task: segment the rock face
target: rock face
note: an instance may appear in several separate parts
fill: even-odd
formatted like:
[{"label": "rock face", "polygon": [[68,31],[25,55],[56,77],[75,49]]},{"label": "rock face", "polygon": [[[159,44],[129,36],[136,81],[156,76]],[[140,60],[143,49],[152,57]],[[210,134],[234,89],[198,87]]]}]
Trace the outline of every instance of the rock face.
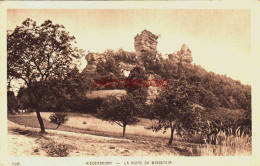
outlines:
[{"label": "rock face", "polygon": [[103,54],[93,53],[92,52],[88,53],[85,57],[85,58],[87,61],[87,65],[85,69],[83,71],[85,72],[94,73],[96,72],[96,68],[98,63],[98,61],[103,61],[105,62],[106,60],[104,56],[101,55]]},{"label": "rock face", "polygon": [[193,59],[192,58],[190,49],[188,48],[186,44],[183,44],[181,48],[180,53],[182,56],[181,56],[183,61],[189,63],[191,63]]},{"label": "rock face", "polygon": [[[157,43],[158,36],[154,34],[147,30],[144,30],[140,33],[142,34],[137,34],[134,39],[135,39],[135,43],[134,44],[136,52],[138,57],[147,56],[145,53],[149,53],[150,55],[151,56],[155,58],[156,57],[157,49]],[[158,94],[160,89],[161,88],[149,86],[151,87],[148,88],[147,104],[151,104]],[[152,80],[158,77],[155,75],[149,75],[148,78],[148,80]]]},{"label": "rock face", "polygon": [[192,58],[191,52],[189,48],[188,48],[186,44],[183,44],[180,51],[176,52],[178,53],[169,54],[168,57],[171,61],[174,61],[178,63],[178,62],[182,62],[191,63],[193,59]]},{"label": "rock face", "polygon": [[93,53],[88,53],[85,58],[87,61],[89,66],[90,65],[96,65],[97,63],[97,58],[95,54]]},{"label": "rock face", "polygon": [[88,53],[85,57],[85,58],[87,61],[87,65],[83,71],[86,72],[90,73],[94,73],[96,71],[97,59],[96,55],[93,53]]},{"label": "rock face", "polygon": [[[159,36],[155,35],[149,31],[148,30],[144,30],[140,33],[142,34],[137,34],[134,39],[135,40],[134,44],[136,52],[135,56],[135,58],[137,54],[137,60],[140,59],[145,56],[152,56],[148,58],[155,57],[156,57],[157,49],[157,40]],[[190,52],[190,50],[186,44],[183,44],[180,50],[172,54],[168,55],[169,60],[170,60],[177,63],[182,62],[180,63],[187,64],[192,62],[191,50]],[[93,73],[93,75],[95,75],[96,69],[98,62],[106,62],[106,58],[105,58],[104,54],[94,53],[88,53],[85,57],[88,63],[85,69],[84,70],[89,73]],[[134,64],[129,64],[126,62],[119,62],[118,64],[119,68],[124,76],[127,77],[134,67],[138,66],[145,70],[145,66],[141,63],[141,59],[138,63]],[[148,89],[147,104],[151,104],[156,98],[157,94],[158,95],[162,88],[154,86],[149,86]],[[148,76],[148,80],[151,80],[162,79],[159,75],[153,74],[149,74]],[[90,96],[93,95],[94,94],[90,94]],[[125,96],[125,91],[124,94]]]},{"label": "rock face", "polygon": [[157,43],[158,36],[154,35],[154,34],[147,30],[144,30],[140,33],[142,34],[137,34],[134,39],[135,39],[135,44],[134,42],[135,49],[137,53],[138,56],[142,55],[142,53],[148,52],[153,54],[156,55],[157,49]]}]

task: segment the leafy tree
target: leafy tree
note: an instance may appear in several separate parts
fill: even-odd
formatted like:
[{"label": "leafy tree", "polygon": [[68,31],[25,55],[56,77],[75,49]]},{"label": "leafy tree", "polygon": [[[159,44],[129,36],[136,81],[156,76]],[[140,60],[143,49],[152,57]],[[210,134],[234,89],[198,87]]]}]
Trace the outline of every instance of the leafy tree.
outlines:
[{"label": "leafy tree", "polygon": [[145,68],[145,70],[152,70],[156,69],[156,53],[151,52],[147,51],[148,52],[143,52],[139,58],[142,63],[142,64]]},{"label": "leafy tree", "polygon": [[115,52],[115,58],[117,62],[123,62],[129,64],[135,65],[139,63],[138,62],[136,52],[129,52],[122,50],[124,49],[119,49],[119,50]]},{"label": "leafy tree", "polygon": [[175,129],[179,134],[185,133],[183,134],[191,134],[195,132],[199,128],[200,122],[200,114],[198,110],[194,108],[196,102],[197,96],[196,88],[190,85],[183,79],[176,79],[172,85],[165,88],[157,97],[154,102],[153,112],[152,110],[151,118],[158,120],[158,124],[151,128],[157,131],[163,129],[166,131],[169,127],[171,131],[169,142],[171,146],[173,139]]},{"label": "leafy tree", "polygon": [[68,115],[65,113],[61,113],[57,112],[59,113],[55,113],[51,115],[50,115],[49,119],[52,121],[49,123],[53,123],[57,125],[57,128],[56,129],[60,128],[58,127],[60,126],[68,121]]},{"label": "leafy tree", "polygon": [[75,38],[65,31],[64,25],[54,24],[49,19],[40,25],[35,24],[37,22],[27,18],[20,26],[18,26],[13,30],[9,30],[7,34],[7,53],[8,79],[9,83],[13,79],[19,79],[23,80],[28,92],[29,102],[29,107],[36,110],[37,117],[41,128],[41,132],[45,132],[44,124],[39,111],[39,103],[48,90],[49,80],[54,79],[63,80],[75,65],[76,60],[82,56],[83,52],[75,47]]},{"label": "leafy tree", "polygon": [[[41,93],[40,90],[43,89],[46,91],[40,101],[40,103],[38,103],[39,109],[43,110],[60,111],[68,111],[73,109],[79,110],[84,107],[85,109],[86,100],[85,95],[87,90],[90,86],[88,82],[84,80],[85,81],[82,81],[84,78],[82,74],[78,72],[78,69],[73,69],[73,70],[69,72],[65,78],[61,80],[62,79],[53,78],[49,79],[45,87],[41,87],[39,84],[39,88],[34,89],[35,94],[37,92]],[[19,91],[17,97],[20,104],[23,109],[27,109],[29,106],[29,100],[28,91],[26,87],[22,87]],[[33,86],[37,88],[37,85]]]},{"label": "leafy tree", "polygon": [[134,85],[132,81],[138,81],[143,82],[140,84],[144,85],[146,80],[148,79],[148,76],[146,72],[143,68],[139,67],[134,67],[127,78],[127,80],[129,80],[126,85],[126,89],[127,93],[132,95],[134,97],[135,101],[139,103],[140,104],[144,105],[146,101],[148,93],[147,91],[148,87],[144,86]]},{"label": "leafy tree", "polygon": [[203,106],[208,108],[215,109],[219,107],[219,103],[217,98],[216,97],[212,92],[207,90],[202,87],[198,86],[200,87],[200,102]]},{"label": "leafy tree", "polygon": [[25,88],[27,87],[20,87],[20,88],[17,95],[17,99],[20,104],[21,109],[28,109],[29,107],[29,97],[27,92],[29,91]]},{"label": "leafy tree", "polygon": [[17,99],[16,96],[15,96],[13,91],[8,91],[7,94],[8,109],[8,113],[11,113],[18,112],[19,104]]},{"label": "leafy tree", "polygon": [[127,124],[128,125],[134,125],[139,121],[136,117],[138,114],[138,106],[135,102],[135,101],[131,95],[125,95],[127,96],[123,96],[119,99],[118,99],[115,97],[108,97],[106,101],[103,102],[101,107],[98,111],[98,116],[105,120],[116,123],[117,124],[122,127],[123,127],[123,137],[125,136],[125,132]]},{"label": "leafy tree", "polygon": [[43,99],[40,103],[41,107],[50,108],[52,107],[54,109],[64,111],[68,111],[73,109],[84,103],[85,97],[86,92],[90,86],[90,84],[79,71],[76,68],[68,72],[66,77],[65,78],[61,80],[57,79],[53,79],[49,80],[49,85],[47,94],[44,97],[44,101]]}]

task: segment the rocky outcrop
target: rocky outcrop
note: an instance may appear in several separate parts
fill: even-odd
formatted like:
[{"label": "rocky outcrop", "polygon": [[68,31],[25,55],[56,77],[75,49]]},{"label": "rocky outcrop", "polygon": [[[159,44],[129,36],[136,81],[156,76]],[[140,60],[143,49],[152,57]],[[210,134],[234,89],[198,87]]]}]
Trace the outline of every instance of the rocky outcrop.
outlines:
[{"label": "rocky outcrop", "polygon": [[96,71],[96,66],[98,61],[97,60],[97,56],[93,53],[88,53],[85,57],[85,58],[87,61],[87,65],[83,71],[84,72],[91,73],[95,73]]},{"label": "rocky outcrop", "polygon": [[182,61],[189,63],[191,63],[193,59],[192,58],[190,49],[188,48],[186,44],[183,44],[181,48],[180,53],[182,55],[181,58],[182,56]]},{"label": "rocky outcrop", "polygon": [[88,53],[85,57],[85,58],[87,61],[87,65],[85,69],[84,68],[83,72],[95,73],[96,72],[96,68],[99,61],[104,61],[104,62],[106,61],[105,57],[101,54],[97,53],[93,53],[92,52]]},{"label": "rocky outcrop", "polygon": [[144,53],[148,52],[152,54],[156,55],[157,49],[157,43],[158,36],[154,34],[147,30],[144,30],[140,33],[142,34],[137,34],[134,39],[135,39],[135,44],[134,42],[135,49],[137,53],[139,56],[143,54]]},{"label": "rocky outcrop", "polygon": [[185,44],[183,44],[180,51],[177,51],[177,53],[169,54],[168,57],[171,61],[174,61],[178,63],[180,62],[191,63],[193,59],[192,58],[191,52],[187,45]]},{"label": "rocky outcrop", "polygon": [[[122,75],[123,76],[127,77],[134,67],[138,66],[145,70],[145,69],[144,65],[140,62],[142,62],[142,57],[151,56],[151,57],[146,58],[148,59],[155,58],[157,53],[157,43],[158,36],[154,34],[147,30],[142,30],[141,34],[137,34],[134,39],[135,39],[134,45],[135,47],[136,53],[134,53],[135,58],[137,54],[137,60],[140,59],[139,63],[138,61],[132,64],[127,62],[128,61],[119,61],[117,69],[121,71]],[[86,55],[86,59],[88,63],[88,64],[84,70],[89,73],[92,73],[94,76],[96,71],[96,67],[99,62],[106,62],[106,56],[104,55],[110,56],[110,54],[105,53],[101,54],[97,53],[89,53]],[[180,62],[186,64],[191,63],[192,61],[191,51],[190,50],[186,44],[183,44],[180,50],[172,54],[168,55],[169,60],[178,63]],[[162,88],[157,86],[149,86],[148,91],[147,104],[151,104],[156,98],[157,94],[158,95]],[[148,76],[148,80],[153,80],[160,79],[162,78],[158,75],[154,74],[149,74]],[[123,59],[129,59],[125,56],[124,52],[119,52],[117,58],[120,60],[120,58]]]}]

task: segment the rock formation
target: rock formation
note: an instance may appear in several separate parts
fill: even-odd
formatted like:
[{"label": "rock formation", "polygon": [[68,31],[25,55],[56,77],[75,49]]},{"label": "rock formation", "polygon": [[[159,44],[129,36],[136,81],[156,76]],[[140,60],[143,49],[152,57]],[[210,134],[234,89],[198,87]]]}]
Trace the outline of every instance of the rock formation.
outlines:
[{"label": "rock formation", "polygon": [[180,51],[176,52],[178,53],[169,54],[168,57],[171,61],[174,61],[178,63],[181,62],[191,63],[193,59],[192,58],[190,49],[188,48],[186,44],[183,44]]},{"label": "rock formation", "polygon": [[[142,57],[151,56],[146,59],[155,59],[157,51],[157,43],[158,36],[154,34],[147,30],[142,30],[141,34],[137,34],[134,39],[135,40],[134,44],[136,52],[135,57],[140,60],[135,64],[131,64],[126,61],[122,62],[121,60],[118,64],[119,69],[121,72],[123,77],[124,76],[128,76],[132,69],[137,66],[142,68],[145,70],[144,64],[142,64]],[[92,74],[95,75],[96,73],[97,64],[100,62],[106,62],[106,56],[105,58],[106,53],[102,54],[96,53],[88,53],[85,57],[88,63],[84,71]],[[192,58],[190,49],[188,48],[186,44],[183,44],[180,50],[172,54],[168,55],[169,60],[173,61],[177,63],[181,62],[182,63],[187,64],[192,62]],[[156,97],[158,95],[162,88],[161,87],[149,86],[148,91],[147,104],[151,104]],[[162,79],[159,75],[153,74],[148,74],[148,80],[161,79]],[[123,56],[118,59],[123,58],[124,58],[124,56]],[[126,92],[123,93],[126,94]]]},{"label": "rock formation", "polygon": [[85,58],[87,61],[87,65],[85,69],[82,71],[87,72],[94,73],[96,72],[96,68],[98,63],[98,61],[103,61],[105,62],[106,60],[104,56],[101,55],[103,54],[95,53],[89,52],[91,53],[88,53],[85,57]]},{"label": "rock formation", "polygon": [[137,34],[134,39],[135,39],[135,44],[134,42],[135,49],[137,53],[138,56],[142,55],[142,53],[148,52],[152,54],[156,55],[157,49],[157,43],[158,36],[154,35],[154,34],[147,30],[144,30],[140,33],[142,34]]},{"label": "rock formation", "polygon": [[83,72],[94,73],[96,71],[97,59],[94,53],[88,53],[85,57],[85,58],[87,61],[87,65],[83,71]]}]

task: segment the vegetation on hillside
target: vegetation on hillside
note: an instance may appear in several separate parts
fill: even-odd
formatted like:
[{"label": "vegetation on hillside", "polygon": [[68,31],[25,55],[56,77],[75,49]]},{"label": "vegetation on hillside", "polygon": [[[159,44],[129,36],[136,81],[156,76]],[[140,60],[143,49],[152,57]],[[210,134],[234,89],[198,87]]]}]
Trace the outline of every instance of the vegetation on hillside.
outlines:
[{"label": "vegetation on hillside", "polygon": [[[157,120],[157,126],[151,126],[152,129],[158,130],[170,128],[171,132],[169,144],[172,144],[175,130],[182,137],[191,139],[193,135],[197,135],[207,143],[218,145],[219,139],[222,140],[222,136],[230,139],[234,136],[240,138],[251,137],[251,86],[243,84],[226,76],[207,71],[200,66],[192,63],[191,51],[185,45],[175,54],[171,54],[165,59],[161,54],[147,51],[139,55],[133,52],[127,52],[121,49],[117,51],[108,50],[103,53],[94,53],[90,52],[86,55],[80,50],[74,46],[75,38],[65,31],[62,25],[54,24],[49,20],[38,26],[35,21],[28,19],[19,26],[7,32],[8,60],[8,87],[13,79],[19,79],[24,81],[24,86],[20,88],[16,97],[13,92],[8,91],[8,112],[18,111],[20,109],[29,109],[35,111],[41,128],[41,132],[46,132],[40,112],[46,110],[65,112],[73,111],[98,114],[103,120],[115,122],[123,127],[123,137],[127,125],[135,125],[139,117],[144,117]],[[137,79],[146,80],[150,78],[170,79],[167,87],[157,89],[158,94],[154,95],[156,99],[148,101],[149,87],[117,86],[113,84],[109,87],[92,85],[97,80],[106,79],[108,84],[117,79]],[[102,90],[106,88],[111,90],[120,89],[125,90],[126,94],[118,98],[109,96],[102,98],[86,98],[87,91]],[[89,60],[85,69],[80,73],[76,66],[77,60],[83,56]],[[65,122],[65,117],[62,123],[58,122],[58,126]],[[243,133],[238,136],[238,129]]]}]

